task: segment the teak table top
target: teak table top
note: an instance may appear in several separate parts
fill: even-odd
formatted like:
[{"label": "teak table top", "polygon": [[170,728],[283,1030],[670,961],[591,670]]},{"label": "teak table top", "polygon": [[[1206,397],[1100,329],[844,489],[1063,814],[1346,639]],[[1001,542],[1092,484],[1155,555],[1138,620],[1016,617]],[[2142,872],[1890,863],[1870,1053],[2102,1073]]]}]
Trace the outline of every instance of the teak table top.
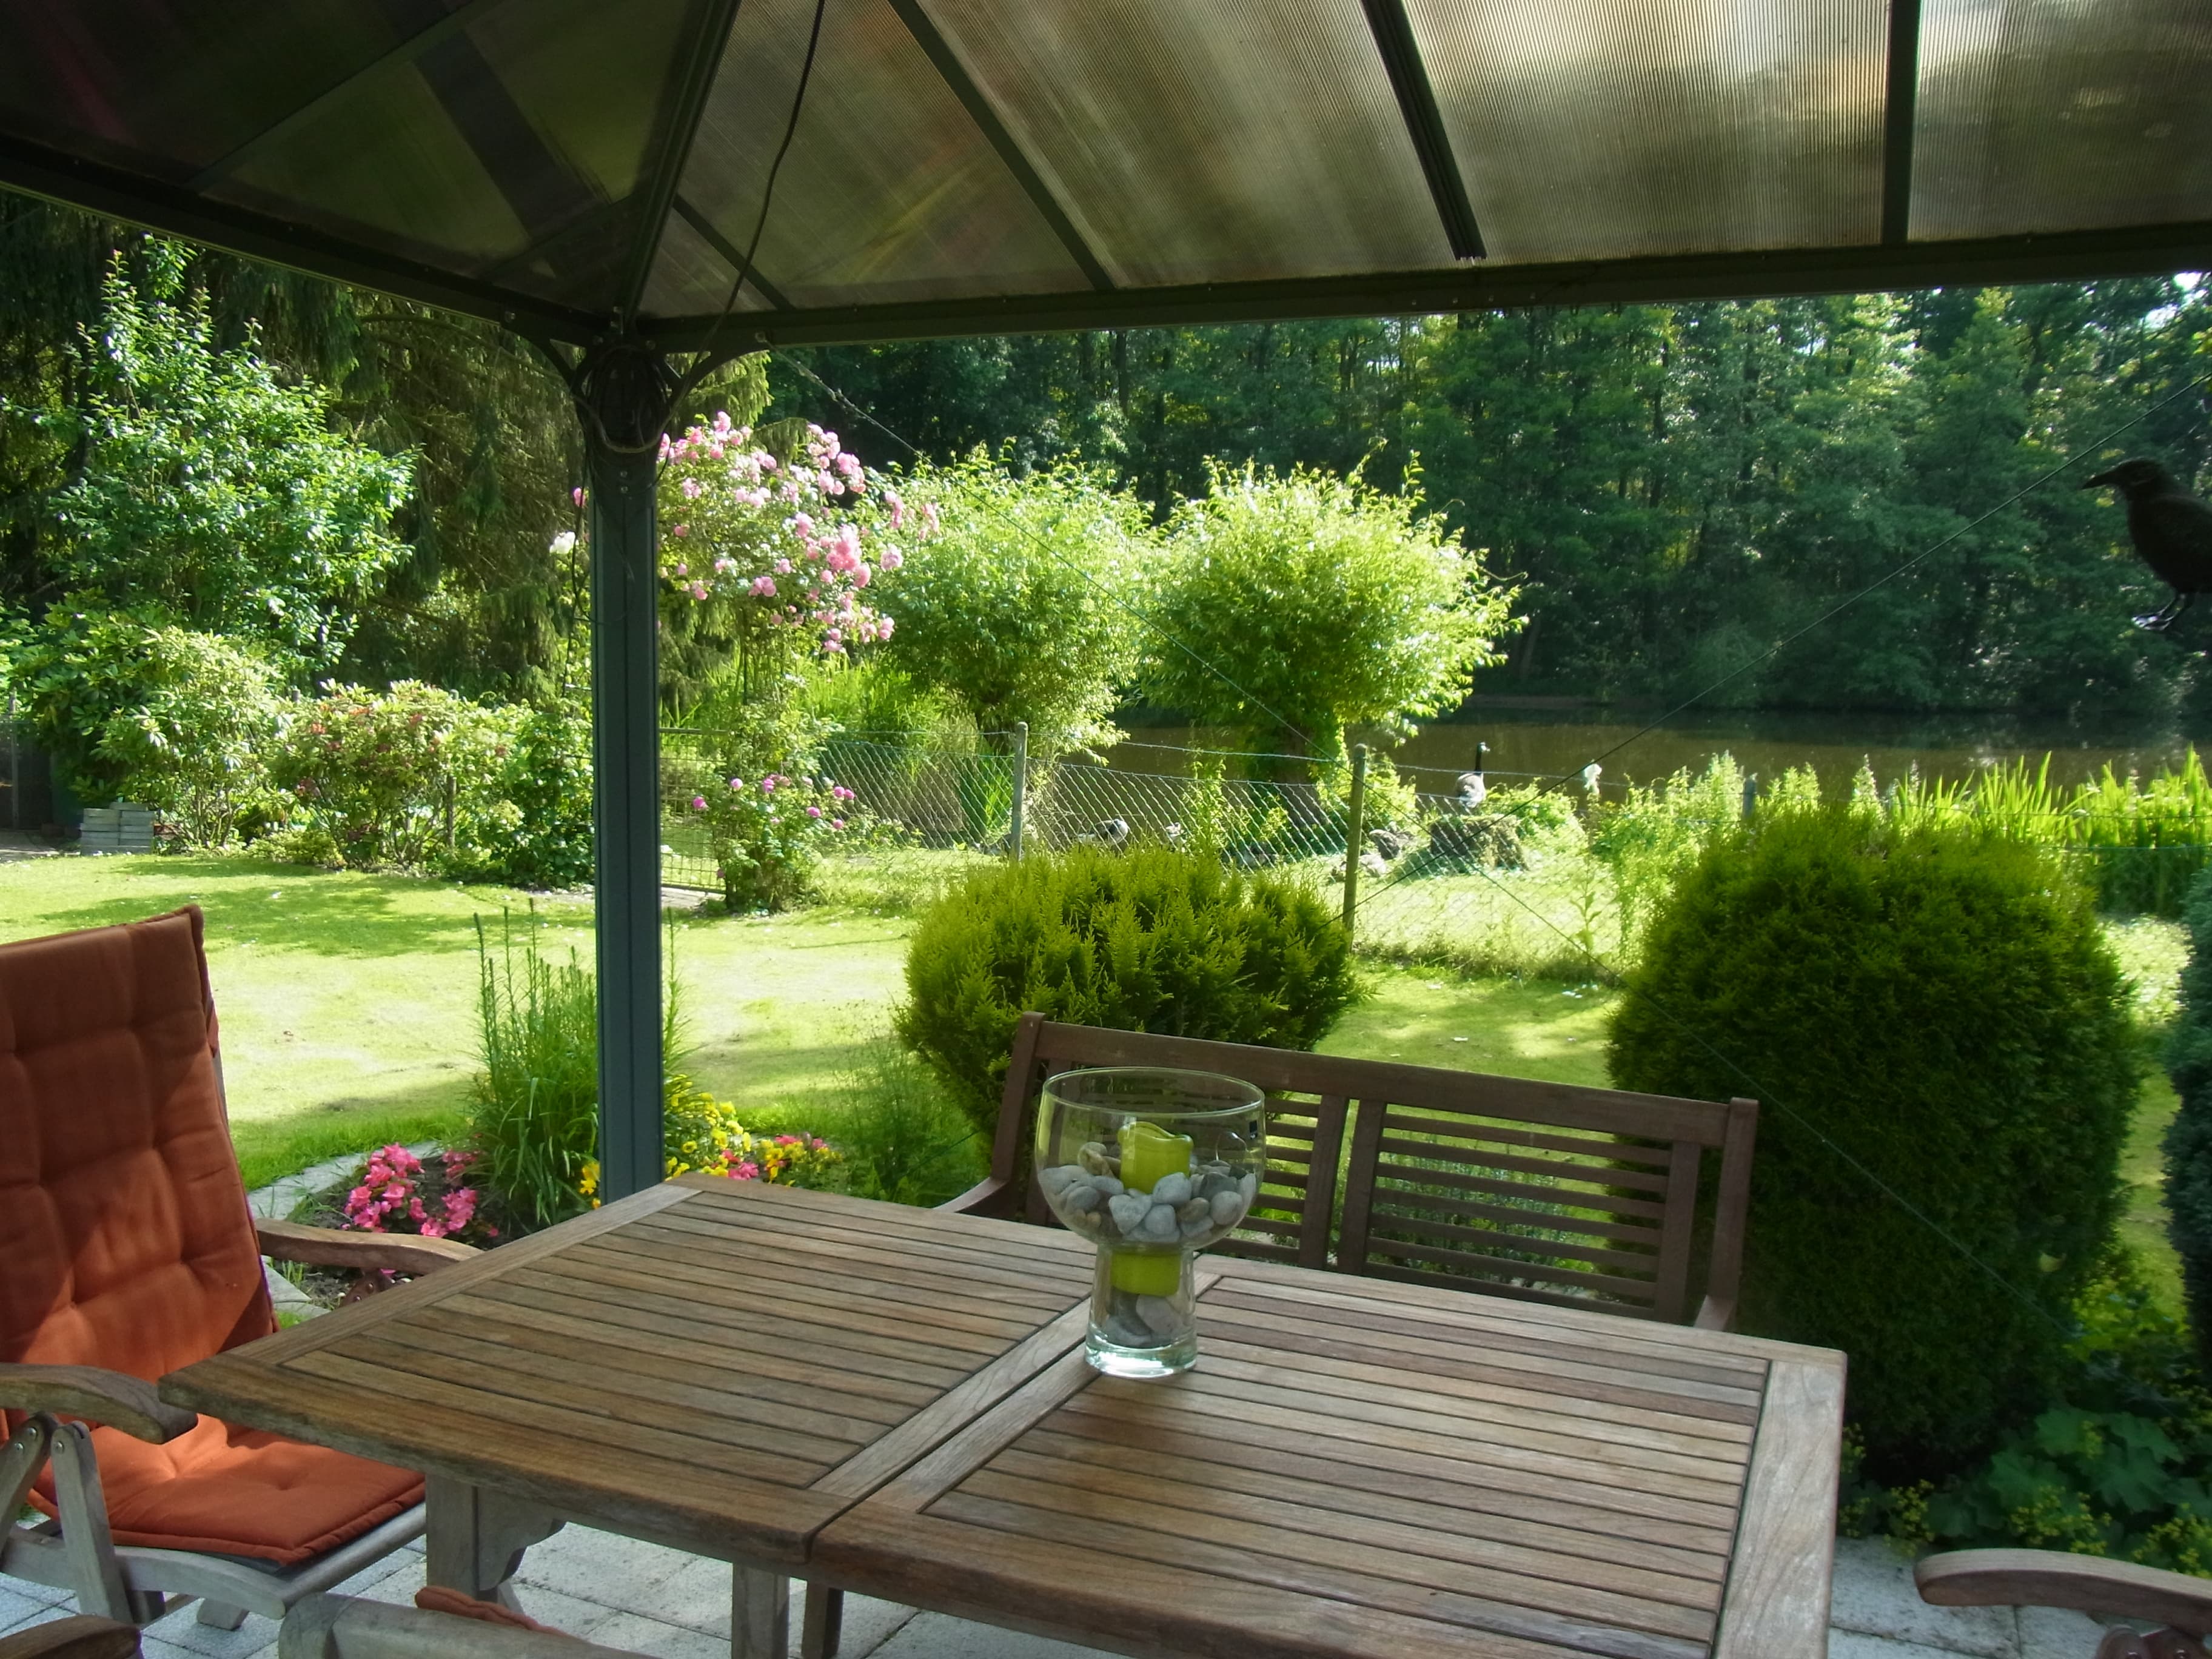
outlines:
[{"label": "teak table top", "polygon": [[515,1494],[575,1518],[917,1604],[1133,1652],[1407,1659],[1778,1659],[1825,1651],[1843,1380],[1839,1353],[1499,1298],[1219,1257],[1202,1263],[1199,1368],[1165,1382],[1103,1378],[1082,1359],[1093,1245],[1064,1231],[690,1176],[363,1304],[172,1375],[162,1393],[199,1410]]}]

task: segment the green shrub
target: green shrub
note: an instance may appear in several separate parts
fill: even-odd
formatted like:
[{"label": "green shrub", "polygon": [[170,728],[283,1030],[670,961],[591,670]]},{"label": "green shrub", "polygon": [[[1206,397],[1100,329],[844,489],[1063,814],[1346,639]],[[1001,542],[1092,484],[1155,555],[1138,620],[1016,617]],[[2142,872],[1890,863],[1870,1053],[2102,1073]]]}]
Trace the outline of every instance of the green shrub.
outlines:
[{"label": "green shrub", "polygon": [[857,1196],[917,1206],[933,1206],[957,1196],[988,1174],[988,1145],[927,1065],[891,1042],[872,1044],[845,1080],[853,1097],[836,1127],[836,1146],[843,1156],[848,1189]]},{"label": "green shrub", "polygon": [[560,889],[587,884],[593,878],[592,748],[588,711],[571,705],[502,710],[504,730],[495,733],[491,747],[495,770],[477,788],[457,799],[456,842],[442,863],[446,874],[532,888]]},{"label": "green shrub", "polygon": [[256,651],[234,638],[167,627],[148,631],[140,663],[144,701],[108,716],[99,738],[99,753],[126,774],[129,798],[155,807],[172,845],[218,848],[260,827],[282,807],[270,787],[263,754],[277,726],[280,707],[276,672]]},{"label": "green shrub", "polygon": [[564,963],[547,959],[538,946],[534,914],[518,940],[513,920],[503,912],[495,944],[478,918],[480,1073],[474,1081],[471,1142],[480,1160],[477,1174],[514,1231],[526,1231],[556,1224],[586,1208],[586,1179],[597,1157],[598,1103],[596,998],[593,977],[574,957]]},{"label": "green shrub", "polygon": [[1034,1011],[1076,1024],[1309,1049],[1356,996],[1348,945],[1337,918],[1311,890],[1284,878],[1241,874],[1164,848],[1121,854],[1080,848],[1061,855],[979,870],[955,887],[921,920],[907,954],[908,1004],[898,1017],[898,1035],[934,1067],[950,1093],[987,1134],[994,1122],[1014,1030],[1021,1012]]},{"label": "green shrub", "polygon": [[2179,1099],[2179,1109],[2164,1139],[2165,1195],[2169,1214],[2169,1237],[2180,1260],[2185,1292],[2200,1364],[2212,1361],[2212,873],[2199,877],[2191,889],[2185,916],[2191,943],[2190,958],[2180,976],[2179,1007],[2166,1056],[2166,1066]]},{"label": "green shrub", "polygon": [[[1644,954],[1612,1025],[1611,1075],[1624,1088],[1711,1098],[1763,1097],[1741,1319],[1747,1331],[1847,1349],[1852,1409],[1875,1474],[1955,1468],[2048,1402],[2074,1300],[2100,1259],[2120,1207],[2117,1169],[2141,1069],[2124,982],[2082,894],[2045,854],[1955,823],[1902,828],[1842,809],[1787,813],[1717,838],[1651,917]],[[1846,1152],[1974,1256],[1973,1261],[1855,1171],[1821,1137]]]}]

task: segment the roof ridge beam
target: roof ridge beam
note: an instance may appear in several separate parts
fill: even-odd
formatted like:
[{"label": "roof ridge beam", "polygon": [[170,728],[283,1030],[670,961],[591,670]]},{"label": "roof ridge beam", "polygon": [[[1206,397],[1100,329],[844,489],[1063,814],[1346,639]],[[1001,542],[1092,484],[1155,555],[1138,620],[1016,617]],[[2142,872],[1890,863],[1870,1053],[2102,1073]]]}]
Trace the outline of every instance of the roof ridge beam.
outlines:
[{"label": "roof ridge beam", "polygon": [[954,51],[917,0],[888,0],[891,7],[1004,164],[1043,217],[1095,290],[1112,290],[1115,286],[1110,276]]},{"label": "roof ridge beam", "polygon": [[644,219],[618,309],[625,328],[633,324],[648,284],[653,266],[689,155],[722,63],[741,0],[705,0],[698,36],[647,188]]},{"label": "roof ridge beam", "polygon": [[248,138],[205,167],[187,182],[188,190],[202,192],[314,120],[364,82],[388,67],[412,61],[480,20],[508,0],[463,0],[462,3],[328,86],[307,102]]},{"label": "roof ridge beam", "polygon": [[1462,260],[1485,258],[1486,251],[1403,0],[1361,0],[1370,28],[1398,102],[1401,118],[1416,151],[1453,258]]},{"label": "roof ridge beam", "polygon": [[1916,121],[1922,0],[1890,0],[1889,12],[1884,124],[1881,238],[1884,246],[1899,246],[1909,240]]}]

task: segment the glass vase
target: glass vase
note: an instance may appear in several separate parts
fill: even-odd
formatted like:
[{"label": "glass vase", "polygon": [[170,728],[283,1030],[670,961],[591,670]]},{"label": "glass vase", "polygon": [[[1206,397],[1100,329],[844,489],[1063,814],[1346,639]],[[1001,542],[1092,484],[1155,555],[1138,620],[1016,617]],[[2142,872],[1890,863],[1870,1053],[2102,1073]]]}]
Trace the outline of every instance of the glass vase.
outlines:
[{"label": "glass vase", "polygon": [[1112,1067],[1070,1072],[1047,1080],[1040,1100],[1033,1176],[1048,1206],[1064,1224],[1099,1245],[1086,1352],[1090,1364],[1112,1376],[1158,1378],[1188,1369],[1198,1357],[1193,1263],[1195,1254],[1240,1225],[1256,1200],[1265,1156],[1264,1094],[1249,1083],[1218,1073],[1151,1067]]}]

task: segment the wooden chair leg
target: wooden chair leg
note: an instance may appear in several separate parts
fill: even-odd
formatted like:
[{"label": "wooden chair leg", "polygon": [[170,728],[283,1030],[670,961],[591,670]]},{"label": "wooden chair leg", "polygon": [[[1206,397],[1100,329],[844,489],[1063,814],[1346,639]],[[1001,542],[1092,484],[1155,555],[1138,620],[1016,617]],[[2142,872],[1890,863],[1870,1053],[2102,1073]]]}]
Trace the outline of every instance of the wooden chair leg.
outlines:
[{"label": "wooden chair leg", "polygon": [[782,1571],[738,1564],[732,1566],[732,1659],[787,1659],[790,1581]]},{"label": "wooden chair leg", "polygon": [[836,1659],[841,1639],[843,1592],[818,1583],[810,1583],[805,1587],[799,1659]]},{"label": "wooden chair leg", "polygon": [[52,1441],[56,1497],[64,1550],[70,1565],[74,1589],[80,1613],[135,1625],[139,1623],[116,1555],[88,1428],[74,1421],[54,1425]]}]

